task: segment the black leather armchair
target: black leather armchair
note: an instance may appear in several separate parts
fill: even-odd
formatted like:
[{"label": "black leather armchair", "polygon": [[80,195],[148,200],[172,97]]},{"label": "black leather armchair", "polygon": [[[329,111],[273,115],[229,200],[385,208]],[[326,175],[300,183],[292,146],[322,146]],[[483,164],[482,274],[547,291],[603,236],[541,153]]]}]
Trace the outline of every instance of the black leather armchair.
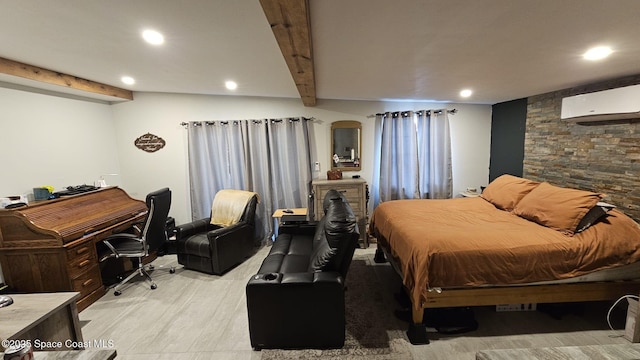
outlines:
[{"label": "black leather armchair", "polygon": [[248,315],[251,345],[256,350],[264,348],[338,348],[344,346],[345,336],[345,280],[359,237],[356,219],[350,206],[344,197],[334,189],[327,193],[324,201],[325,215],[315,226],[283,226],[268,255],[264,260],[257,274],[250,279],[246,287]]},{"label": "black leather armchair", "polygon": [[180,225],[175,228],[178,263],[184,265],[185,268],[218,275],[222,274],[243,261],[254,253],[255,249],[254,237],[256,208],[258,203],[258,196],[254,195],[249,200],[238,222],[224,227],[210,223],[211,217]]}]

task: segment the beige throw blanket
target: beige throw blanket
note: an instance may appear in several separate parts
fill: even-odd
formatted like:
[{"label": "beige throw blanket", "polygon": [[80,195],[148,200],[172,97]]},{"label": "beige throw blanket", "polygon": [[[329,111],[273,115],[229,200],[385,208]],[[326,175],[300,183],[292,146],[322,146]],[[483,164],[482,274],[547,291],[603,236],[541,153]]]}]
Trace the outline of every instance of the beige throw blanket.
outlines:
[{"label": "beige throw blanket", "polygon": [[250,199],[257,194],[254,192],[239,190],[225,189],[217,192],[212,203],[211,224],[217,225],[225,227],[237,223],[240,219]]}]

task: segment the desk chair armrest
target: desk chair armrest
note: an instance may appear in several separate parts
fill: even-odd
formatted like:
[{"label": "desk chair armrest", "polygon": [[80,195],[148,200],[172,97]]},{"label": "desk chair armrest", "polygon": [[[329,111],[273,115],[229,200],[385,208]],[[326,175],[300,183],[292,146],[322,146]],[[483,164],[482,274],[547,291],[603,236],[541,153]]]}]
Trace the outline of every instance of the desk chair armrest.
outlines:
[{"label": "desk chair armrest", "polygon": [[131,228],[134,232],[132,233],[134,233],[139,236],[139,235],[142,231],[143,226],[144,228],[145,223],[145,219],[142,219],[132,223]]},{"label": "desk chair armrest", "polygon": [[[118,243],[124,241],[135,241],[141,243],[144,241],[134,234],[124,233],[118,233],[120,234],[115,234],[108,237],[102,240],[102,243],[106,245],[113,255],[117,258],[121,256],[120,252],[116,248],[118,247]],[[99,257],[103,260],[107,257]]]}]

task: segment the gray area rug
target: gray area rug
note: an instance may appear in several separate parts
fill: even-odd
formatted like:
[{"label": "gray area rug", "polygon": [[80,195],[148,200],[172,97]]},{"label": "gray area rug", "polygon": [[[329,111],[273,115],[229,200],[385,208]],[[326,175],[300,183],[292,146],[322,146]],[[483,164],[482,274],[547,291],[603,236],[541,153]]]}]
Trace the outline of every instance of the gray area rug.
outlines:
[{"label": "gray area rug", "polygon": [[393,309],[397,308],[387,282],[381,281],[380,276],[389,275],[390,271],[376,271],[376,267],[381,265],[375,265],[370,257],[365,255],[355,255],[346,280],[347,290],[345,295],[346,313],[346,336],[344,348],[338,349],[313,349],[295,350],[263,349],[261,358],[264,360],[277,359],[369,359],[379,360],[386,359],[411,359],[411,345],[405,335],[407,324],[395,318],[393,314]]}]

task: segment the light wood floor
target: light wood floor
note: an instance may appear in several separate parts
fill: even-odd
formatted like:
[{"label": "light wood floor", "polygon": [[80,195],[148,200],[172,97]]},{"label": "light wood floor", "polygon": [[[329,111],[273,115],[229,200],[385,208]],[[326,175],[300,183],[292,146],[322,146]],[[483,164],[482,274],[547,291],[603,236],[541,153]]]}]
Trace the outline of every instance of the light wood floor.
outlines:
[{"label": "light wood floor", "polygon": [[[175,275],[157,267],[152,275],[159,288],[151,291],[145,282],[139,281],[125,287],[118,298],[111,291],[79,314],[85,341],[111,340],[118,353],[118,359],[227,359],[240,360],[261,358],[261,352],[253,351],[250,346],[246,311],[245,286],[250,276],[256,272],[269,249],[265,247],[247,261],[220,277],[183,269],[172,255],[159,258],[153,264],[177,266]],[[608,344],[624,344],[629,342],[621,337],[612,337],[622,332],[608,330],[606,323],[606,304],[588,307],[586,316],[568,315],[558,320],[540,312],[497,312],[491,307],[478,308],[475,313],[481,327],[475,332],[452,336],[432,336],[431,345],[411,346],[412,358],[417,359],[474,359],[478,350]],[[389,289],[399,287],[399,281],[388,264],[375,264],[374,270]],[[373,257],[375,245],[367,249],[356,249],[357,253]]]}]

